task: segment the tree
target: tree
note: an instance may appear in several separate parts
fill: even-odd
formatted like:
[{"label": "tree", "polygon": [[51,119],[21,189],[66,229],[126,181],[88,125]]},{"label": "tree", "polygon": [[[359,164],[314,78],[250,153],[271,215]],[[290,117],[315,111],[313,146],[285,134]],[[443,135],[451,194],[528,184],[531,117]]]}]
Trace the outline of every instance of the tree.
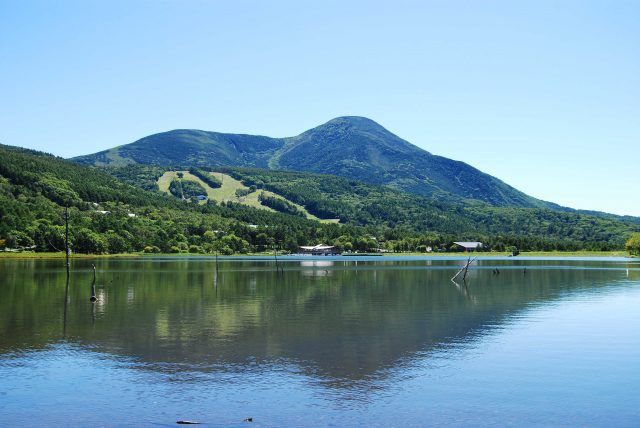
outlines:
[{"label": "tree", "polygon": [[257,246],[259,251],[265,251],[267,248],[268,243],[269,245],[269,238],[267,234],[263,232],[257,234],[254,241]]},{"label": "tree", "polygon": [[627,241],[625,246],[627,251],[631,254],[640,255],[640,233],[632,233],[630,237]]},{"label": "tree", "polygon": [[34,245],[34,241],[30,236],[25,233],[21,231],[13,231],[8,234],[6,241],[6,246],[10,248],[16,248],[29,247]]},{"label": "tree", "polygon": [[114,231],[110,230],[104,235],[107,241],[109,254],[125,253],[131,251],[131,247],[126,239],[121,236]]},{"label": "tree", "polygon": [[72,247],[74,251],[78,253],[95,254],[100,254],[105,253],[108,249],[108,242],[101,235],[86,228],[82,228],[75,233]]},{"label": "tree", "polygon": [[298,244],[293,237],[287,237],[284,242],[284,248],[290,252],[290,253],[294,253],[298,252],[299,248]]},{"label": "tree", "polygon": [[247,241],[233,234],[229,234],[224,236],[221,240],[221,244],[223,245],[222,251],[225,252],[224,249],[226,248],[230,249],[234,253],[244,253],[248,252],[249,246]]}]

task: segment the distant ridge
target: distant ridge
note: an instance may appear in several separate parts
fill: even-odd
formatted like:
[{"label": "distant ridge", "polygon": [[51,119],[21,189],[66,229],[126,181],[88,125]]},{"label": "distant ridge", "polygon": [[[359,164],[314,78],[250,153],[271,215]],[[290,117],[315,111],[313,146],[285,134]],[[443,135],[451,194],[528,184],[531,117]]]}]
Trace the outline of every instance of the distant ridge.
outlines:
[{"label": "distant ridge", "polygon": [[379,185],[385,185],[412,193],[447,200],[477,200],[496,206],[535,207],[568,210],[555,204],[534,198],[465,163],[432,154],[395,135],[371,119],[355,116],[346,116],[337,118],[294,137],[282,138],[181,129],[150,135],[132,143],[93,154],[78,157],[71,159],[81,164],[99,166],[121,166],[132,164],[191,167],[218,167],[223,166],[254,167],[331,174]]}]

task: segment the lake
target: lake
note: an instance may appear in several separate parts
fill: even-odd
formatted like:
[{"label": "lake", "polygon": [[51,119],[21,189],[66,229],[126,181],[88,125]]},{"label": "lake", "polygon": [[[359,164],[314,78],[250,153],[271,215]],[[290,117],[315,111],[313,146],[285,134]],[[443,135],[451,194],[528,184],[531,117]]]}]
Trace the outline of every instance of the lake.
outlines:
[{"label": "lake", "polygon": [[[461,258],[322,257],[280,258],[282,273],[278,273],[272,258],[221,259],[217,274],[214,259],[203,257],[74,259],[68,287],[63,260],[0,260],[0,426],[86,426],[141,425],[174,426],[177,420],[194,420],[214,426],[640,426],[640,259],[561,259],[487,258],[474,263],[465,282],[449,280],[464,262]],[[91,303],[93,262],[97,266],[96,301]]]}]

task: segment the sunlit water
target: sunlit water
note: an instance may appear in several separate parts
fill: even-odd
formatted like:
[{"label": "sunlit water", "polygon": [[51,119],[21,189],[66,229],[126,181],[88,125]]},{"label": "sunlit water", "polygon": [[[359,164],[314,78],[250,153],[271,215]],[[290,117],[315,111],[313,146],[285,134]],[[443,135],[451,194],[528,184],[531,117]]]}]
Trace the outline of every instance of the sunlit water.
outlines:
[{"label": "sunlit water", "polygon": [[[466,282],[449,280],[464,261],[457,259],[318,258],[280,259],[284,272],[278,275],[273,259],[221,260],[218,273],[211,258],[163,258],[75,260],[68,288],[62,260],[0,260],[0,426],[174,425],[177,420],[191,419],[215,426],[558,426],[640,426],[640,261],[627,259],[481,260],[470,269]],[[90,302],[93,262],[97,265],[96,303]]]}]

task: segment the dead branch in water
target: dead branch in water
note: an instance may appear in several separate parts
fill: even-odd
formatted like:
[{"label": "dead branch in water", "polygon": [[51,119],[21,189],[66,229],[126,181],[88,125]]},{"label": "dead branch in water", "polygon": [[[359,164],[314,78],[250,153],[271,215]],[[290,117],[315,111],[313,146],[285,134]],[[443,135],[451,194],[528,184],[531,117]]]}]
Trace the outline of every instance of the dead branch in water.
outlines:
[{"label": "dead branch in water", "polygon": [[478,258],[476,257],[472,258],[474,259],[469,258],[465,265],[450,279],[453,281],[460,275],[460,273],[464,272],[463,279],[463,281],[466,280],[466,276],[470,265]]}]

